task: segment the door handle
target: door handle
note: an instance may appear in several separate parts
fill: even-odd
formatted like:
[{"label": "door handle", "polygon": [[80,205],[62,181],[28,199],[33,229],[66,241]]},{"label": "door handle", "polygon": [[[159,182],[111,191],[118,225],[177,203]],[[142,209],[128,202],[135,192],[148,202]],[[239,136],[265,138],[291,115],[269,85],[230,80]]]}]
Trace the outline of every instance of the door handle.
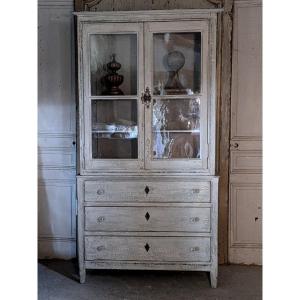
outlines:
[{"label": "door handle", "polygon": [[152,99],[151,94],[149,87],[146,87],[146,89],[144,93],[142,93],[141,100],[144,105],[145,103],[147,108],[151,107],[150,106],[151,100]]}]

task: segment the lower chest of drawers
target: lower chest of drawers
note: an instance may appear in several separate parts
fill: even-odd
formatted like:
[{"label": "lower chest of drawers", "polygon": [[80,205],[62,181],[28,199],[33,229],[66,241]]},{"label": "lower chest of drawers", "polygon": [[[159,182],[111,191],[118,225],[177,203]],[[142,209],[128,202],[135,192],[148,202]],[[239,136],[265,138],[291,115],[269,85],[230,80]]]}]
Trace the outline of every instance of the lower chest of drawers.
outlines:
[{"label": "lower chest of drawers", "polygon": [[135,262],[152,263],[156,262],[177,264],[196,263],[210,264],[215,253],[216,235],[215,227],[217,218],[216,213],[216,200],[214,196],[212,180],[157,180],[133,179],[127,178],[123,181],[116,179],[93,180],[89,178],[78,180],[79,208],[79,248],[80,256],[85,263],[94,262],[110,262],[114,265],[118,262]]}]

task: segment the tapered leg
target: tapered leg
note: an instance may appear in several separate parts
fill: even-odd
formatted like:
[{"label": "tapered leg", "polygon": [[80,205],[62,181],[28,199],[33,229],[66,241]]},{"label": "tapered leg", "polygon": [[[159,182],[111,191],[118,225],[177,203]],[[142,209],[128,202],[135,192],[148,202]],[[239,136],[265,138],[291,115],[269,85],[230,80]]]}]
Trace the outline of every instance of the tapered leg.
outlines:
[{"label": "tapered leg", "polygon": [[217,272],[215,271],[211,271],[210,274],[210,279],[211,287],[213,288],[217,288]]},{"label": "tapered leg", "polygon": [[80,268],[79,274],[80,276],[80,283],[85,283],[86,277],[86,269],[84,268]]}]

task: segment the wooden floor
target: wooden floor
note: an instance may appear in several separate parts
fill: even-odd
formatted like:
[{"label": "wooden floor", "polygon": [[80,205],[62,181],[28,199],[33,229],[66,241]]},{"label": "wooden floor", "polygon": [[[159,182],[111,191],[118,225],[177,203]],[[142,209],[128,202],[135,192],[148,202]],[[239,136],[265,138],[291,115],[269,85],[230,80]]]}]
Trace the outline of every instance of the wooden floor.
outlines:
[{"label": "wooden floor", "polygon": [[75,261],[68,261],[50,260],[48,261],[40,261],[38,273],[39,279],[39,300],[52,300],[56,299],[67,300],[83,300],[104,299],[110,300],[125,299],[130,300],[147,299],[151,300],[170,299],[174,300],[177,299],[188,300],[192,299],[225,300],[255,300],[262,299],[262,271],[261,267],[251,266],[220,266],[219,273],[219,287],[216,289],[210,289],[209,280],[207,274],[203,272],[183,272],[139,271],[106,271],[96,270],[88,271],[87,276],[86,284],[79,284]]}]

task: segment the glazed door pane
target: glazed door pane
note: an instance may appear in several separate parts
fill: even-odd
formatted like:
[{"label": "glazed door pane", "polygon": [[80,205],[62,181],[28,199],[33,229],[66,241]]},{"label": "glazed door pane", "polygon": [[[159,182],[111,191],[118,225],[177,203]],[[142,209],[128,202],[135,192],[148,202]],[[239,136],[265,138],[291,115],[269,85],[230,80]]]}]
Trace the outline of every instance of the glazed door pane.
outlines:
[{"label": "glazed door pane", "polygon": [[153,91],[154,95],[191,95],[200,93],[201,79],[201,32],[196,32],[192,33],[186,32],[181,33],[171,32],[165,33],[153,33]]},{"label": "glazed door pane", "polygon": [[93,159],[138,159],[138,134],[137,111],[137,101],[134,99],[124,99],[120,100],[115,99],[111,100],[92,100],[92,155]]},{"label": "glazed door pane", "polygon": [[194,158],[200,158],[200,99],[153,99],[152,118],[152,143],[153,159],[164,159],[185,158],[189,159]]},{"label": "glazed door pane", "polygon": [[138,95],[142,89],[144,83],[143,54],[143,25],[139,23],[128,23],[116,24],[108,23],[106,24],[87,24],[84,31],[83,54],[84,63],[90,67],[84,69],[85,102],[84,106],[85,116],[85,157],[86,169],[93,170],[105,169],[110,170],[135,170],[143,167],[143,147],[144,133],[142,129],[144,118],[144,108],[141,104]]},{"label": "glazed door pane", "polygon": [[137,34],[121,34],[115,33],[113,34],[94,34],[90,36],[90,53],[91,91],[91,96],[106,95],[137,95]]},{"label": "glazed door pane", "polygon": [[207,23],[199,21],[191,21],[189,22],[151,22],[146,25],[145,45],[146,77],[145,87],[149,87],[153,100],[145,112],[146,124],[146,167],[150,169],[168,169],[181,171],[195,169],[199,170],[207,168],[208,143],[207,136],[208,121],[207,100],[207,90],[208,34]]}]

